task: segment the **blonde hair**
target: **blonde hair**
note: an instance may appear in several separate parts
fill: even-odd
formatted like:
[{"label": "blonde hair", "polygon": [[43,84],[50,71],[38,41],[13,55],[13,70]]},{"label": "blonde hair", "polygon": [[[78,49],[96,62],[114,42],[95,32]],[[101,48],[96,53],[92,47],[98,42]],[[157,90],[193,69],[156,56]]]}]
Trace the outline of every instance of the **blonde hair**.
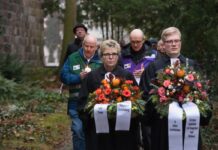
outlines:
[{"label": "blonde hair", "polygon": [[161,37],[162,41],[165,41],[167,37],[174,34],[178,34],[180,37],[181,39],[181,33],[179,29],[175,27],[169,27],[165,29],[162,31]]},{"label": "blonde hair", "polygon": [[120,45],[117,41],[110,39],[108,40],[103,41],[100,45],[99,56],[103,57],[101,56],[103,56],[103,52],[107,49],[109,48],[113,48],[117,50],[117,51],[120,56],[121,49]]}]

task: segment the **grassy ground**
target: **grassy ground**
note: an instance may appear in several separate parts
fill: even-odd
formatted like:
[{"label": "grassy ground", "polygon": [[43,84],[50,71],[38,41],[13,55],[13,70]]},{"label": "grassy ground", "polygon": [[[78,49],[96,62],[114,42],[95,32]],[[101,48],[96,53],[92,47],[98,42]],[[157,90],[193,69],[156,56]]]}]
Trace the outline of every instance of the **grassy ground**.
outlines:
[{"label": "grassy ground", "polygon": [[70,121],[66,113],[66,103],[58,103],[58,109],[53,113],[25,113],[25,114],[15,118],[5,120],[0,122],[2,128],[5,127],[4,129],[10,131],[5,133],[2,138],[0,144],[0,150],[68,150],[72,149],[71,140]]}]

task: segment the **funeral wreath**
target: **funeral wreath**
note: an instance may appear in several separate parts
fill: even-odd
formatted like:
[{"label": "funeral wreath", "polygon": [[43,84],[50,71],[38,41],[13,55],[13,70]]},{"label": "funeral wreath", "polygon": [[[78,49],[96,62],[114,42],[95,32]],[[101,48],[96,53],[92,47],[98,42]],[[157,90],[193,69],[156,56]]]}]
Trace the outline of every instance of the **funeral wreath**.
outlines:
[{"label": "funeral wreath", "polygon": [[187,102],[192,102],[196,104],[198,108],[201,115],[205,117],[207,117],[207,113],[211,111],[211,105],[210,105],[208,92],[209,88],[209,81],[205,79],[204,80],[202,75],[193,69],[193,67],[189,67],[188,65],[184,66],[178,63],[178,62],[173,65],[168,66],[158,72],[155,80],[153,80],[151,84],[153,88],[152,89],[149,93],[150,95],[151,93],[150,99],[154,105],[156,110],[160,115],[162,117],[167,117],[169,108],[169,104],[173,102],[173,101],[177,102],[181,105]]},{"label": "funeral wreath", "polygon": [[132,80],[126,80],[119,78],[114,77],[114,78],[109,80],[103,79],[99,88],[94,91],[94,92],[89,94],[88,101],[87,106],[86,104],[85,110],[89,112],[93,118],[94,105],[99,104],[108,104],[107,111],[108,117],[113,119],[116,115],[117,107],[117,103],[127,101],[131,101],[132,105],[131,110],[131,116],[134,117],[138,115],[143,115],[144,109],[145,101],[141,99],[141,93],[139,87],[134,85]]}]

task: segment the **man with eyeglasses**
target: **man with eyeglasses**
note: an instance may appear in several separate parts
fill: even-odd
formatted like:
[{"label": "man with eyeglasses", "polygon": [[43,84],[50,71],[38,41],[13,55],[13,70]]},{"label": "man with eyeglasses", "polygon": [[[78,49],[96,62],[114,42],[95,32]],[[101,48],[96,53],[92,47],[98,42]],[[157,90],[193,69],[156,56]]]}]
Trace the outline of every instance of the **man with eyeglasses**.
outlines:
[{"label": "man with eyeglasses", "polygon": [[[134,76],[138,84],[139,84],[141,75],[144,70],[149,64],[150,63],[154,61],[156,57],[156,51],[151,49],[150,48],[149,46],[145,44],[144,38],[144,34],[142,30],[140,29],[136,29],[132,30],[129,36],[130,41],[130,45],[127,49],[123,50],[122,49],[121,61],[123,65],[123,68],[131,72]],[[149,129],[147,129],[142,123],[141,127],[143,142],[144,143],[141,142],[139,143],[143,145],[145,150],[149,149],[149,140],[147,137],[147,136],[149,133]],[[141,141],[141,137],[139,137],[140,142]]]},{"label": "man with eyeglasses", "polygon": [[140,29],[135,29],[133,30],[132,30],[129,37],[130,41],[130,45],[127,49],[123,50],[122,49],[121,61],[123,65],[123,68],[131,72],[134,76],[137,82],[139,83],[140,79],[140,77],[145,67],[146,68],[150,62],[154,61],[154,60],[156,56],[156,52],[153,50],[149,49],[149,46],[144,43],[144,34],[142,30]]},{"label": "man with eyeglasses", "polygon": [[97,50],[97,39],[91,35],[87,35],[84,39],[82,46],[79,50],[69,55],[64,64],[61,70],[60,77],[62,82],[67,85],[69,86],[69,92],[68,109],[68,113],[72,121],[71,129],[73,138],[73,149],[76,150],[85,150],[85,136],[84,134],[82,122],[77,109],[78,109],[78,101],[79,91],[81,87],[81,83],[83,79],[87,76],[89,72],[97,68],[102,64],[96,50]]},{"label": "man with eyeglasses", "polygon": [[[189,59],[181,54],[181,44],[182,46],[181,37],[181,33],[178,28],[174,27],[170,27],[165,29],[164,29],[161,35],[161,38],[163,42],[165,53],[160,58],[149,64],[149,65],[144,71],[141,77],[140,86],[140,88],[143,92],[143,99],[148,100],[149,98],[149,93],[152,88],[150,84],[156,77],[158,71],[169,65],[171,65],[178,61],[182,64],[188,64],[196,69],[200,68],[198,66],[193,60]],[[149,100],[146,105],[144,121],[144,124],[151,127],[151,150],[167,150],[169,149],[168,140],[168,129],[167,118],[163,118],[161,119],[159,114],[156,111],[154,107],[155,107]]]}]

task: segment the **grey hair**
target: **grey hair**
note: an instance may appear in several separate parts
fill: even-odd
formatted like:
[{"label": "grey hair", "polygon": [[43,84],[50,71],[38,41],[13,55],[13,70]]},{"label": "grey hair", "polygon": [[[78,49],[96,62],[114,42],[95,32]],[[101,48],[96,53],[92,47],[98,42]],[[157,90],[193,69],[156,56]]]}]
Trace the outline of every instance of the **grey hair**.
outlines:
[{"label": "grey hair", "polygon": [[120,56],[121,50],[121,49],[120,45],[117,41],[111,39],[103,41],[100,45],[100,48],[98,52],[100,57],[101,56],[102,57],[103,56],[103,52],[107,49],[109,48],[113,48],[117,50],[117,51]]}]

